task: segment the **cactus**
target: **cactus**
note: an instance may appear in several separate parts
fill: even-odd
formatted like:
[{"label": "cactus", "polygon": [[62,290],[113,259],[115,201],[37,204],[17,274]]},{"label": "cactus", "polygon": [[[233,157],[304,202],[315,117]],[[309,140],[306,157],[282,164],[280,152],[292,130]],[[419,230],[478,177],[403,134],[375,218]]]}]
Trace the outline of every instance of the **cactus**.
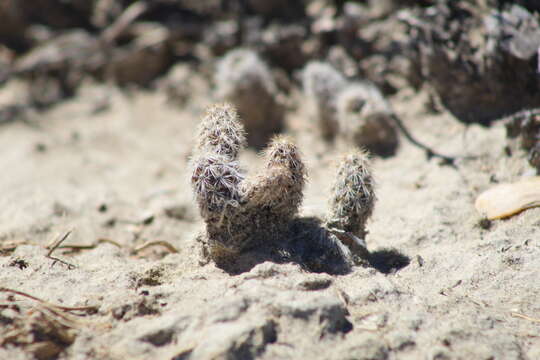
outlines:
[{"label": "cactus", "polygon": [[282,131],[284,124],[284,107],[278,100],[278,90],[269,68],[259,57],[255,52],[245,49],[238,49],[229,52],[218,62],[215,75],[215,79],[217,97],[233,104],[237,108],[244,125],[248,133],[247,140],[249,145],[258,148],[262,148],[274,134]]},{"label": "cactus", "polygon": [[324,139],[329,140],[333,140],[338,133],[339,129],[339,125],[336,115],[336,110],[335,95],[343,89],[347,85],[347,81],[344,76],[330,65],[319,61],[312,61],[306,65],[302,73],[302,85],[305,93],[315,107],[318,126]]},{"label": "cactus", "polygon": [[329,213],[327,219],[328,225],[351,233],[359,238],[364,239],[366,234],[365,226],[366,222],[372,213],[376,199],[374,188],[375,184],[371,172],[369,158],[366,152],[361,150],[355,150],[344,157],[338,169],[337,178],[332,190],[333,195],[330,200]]},{"label": "cactus", "polygon": [[[365,221],[371,214],[375,197],[366,154],[358,151],[345,158],[339,170],[329,221],[332,227],[327,229],[317,219],[299,217],[299,209],[302,202],[306,173],[299,150],[289,138],[281,135],[275,136],[264,153],[265,168],[256,176],[246,177],[237,162],[238,152],[244,144],[243,137],[244,133],[236,113],[230,104],[221,104],[209,108],[199,128],[196,153],[192,161],[192,185],[201,215],[206,224],[206,232],[199,237],[209,258],[221,267],[235,273],[243,271],[256,261],[272,260],[277,262],[296,261],[310,271],[341,273],[349,271],[353,263],[350,243],[341,243],[340,236],[349,232],[363,237]],[[339,236],[335,235],[336,229],[340,231]]]},{"label": "cactus", "polygon": [[245,191],[246,196],[249,200],[249,205],[259,209],[264,209],[270,212],[274,216],[278,218],[290,219],[296,215],[304,197],[302,193],[305,182],[305,168],[300,158],[299,151],[289,138],[282,136],[277,136],[272,139],[270,144],[264,153],[266,164],[265,170],[251,181],[249,181]]},{"label": "cactus", "polygon": [[216,255],[223,253],[233,253],[242,249],[245,242],[240,238],[223,229],[228,229],[238,216],[242,197],[240,186],[245,177],[237,162],[238,153],[245,143],[245,134],[236,111],[230,104],[224,103],[212,106],[208,109],[199,126],[195,154],[191,161],[192,173],[191,182],[199,208],[202,217],[206,223],[208,245]]},{"label": "cactus", "polygon": [[393,111],[378,89],[373,84],[366,82],[352,82],[345,87],[337,96],[336,103],[340,133],[348,142],[367,149],[371,152],[381,156],[387,156],[395,154],[398,144],[398,134],[393,121]]},{"label": "cactus", "polygon": [[215,154],[228,157],[236,160],[239,150],[245,146],[246,140],[245,132],[235,108],[231,105],[227,103],[223,103],[210,107],[207,111],[198,129],[198,137],[197,150],[200,152],[208,151]]}]

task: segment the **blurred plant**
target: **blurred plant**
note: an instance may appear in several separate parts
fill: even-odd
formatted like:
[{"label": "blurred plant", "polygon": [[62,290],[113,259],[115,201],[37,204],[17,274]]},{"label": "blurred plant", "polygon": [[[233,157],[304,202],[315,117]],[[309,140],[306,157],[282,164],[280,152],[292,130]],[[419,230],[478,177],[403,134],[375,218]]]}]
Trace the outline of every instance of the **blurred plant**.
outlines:
[{"label": "blurred plant", "polygon": [[316,111],[317,126],[325,140],[333,140],[339,131],[339,127],[338,120],[336,116],[336,95],[347,85],[347,81],[344,76],[330,65],[319,61],[312,61],[306,65],[302,73],[302,83],[304,91],[311,102]]},{"label": "blurred plant", "polygon": [[444,164],[454,164],[455,158],[440,154],[418,141],[413,137],[393,110],[390,104],[375,85],[367,81],[360,81],[350,82],[339,72],[330,65],[319,61],[312,61],[305,66],[302,73],[302,80],[304,92],[316,112],[317,126],[325,140],[337,140],[368,150],[372,153],[384,157],[394,155],[398,146],[398,129],[409,142],[425,151],[428,158],[435,157],[442,159]]},{"label": "blurred plant", "polygon": [[351,143],[359,147],[363,147],[367,149],[371,152],[383,156],[389,156],[394,154],[398,146],[398,133],[392,118],[393,112],[389,104],[376,86],[368,82],[351,82],[337,96],[336,103],[337,113],[341,136]]},{"label": "blurred plant", "polygon": [[245,49],[237,49],[229,52],[218,62],[215,77],[216,91],[219,99],[232,103],[237,108],[248,134],[247,139],[249,145],[258,148],[264,147],[273,134],[280,132],[283,128],[284,106],[276,99],[279,99],[277,87],[269,68],[254,51]]}]

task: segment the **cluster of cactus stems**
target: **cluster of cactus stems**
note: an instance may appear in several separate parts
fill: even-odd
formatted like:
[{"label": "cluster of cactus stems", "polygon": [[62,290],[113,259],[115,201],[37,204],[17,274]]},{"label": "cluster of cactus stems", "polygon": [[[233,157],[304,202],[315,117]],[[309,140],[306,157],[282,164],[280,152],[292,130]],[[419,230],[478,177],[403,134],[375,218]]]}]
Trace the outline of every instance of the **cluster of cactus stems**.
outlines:
[{"label": "cluster of cactus stems", "polygon": [[209,107],[200,125],[195,152],[192,161],[192,185],[201,215],[206,224],[205,231],[200,237],[207,255],[219,265],[233,269],[242,269],[241,262],[250,256],[277,261],[296,261],[310,270],[340,273],[348,271],[354,262],[354,254],[332,232],[336,229],[362,238],[365,234],[365,224],[372,212],[375,198],[368,157],[364,152],[355,151],[345,157],[339,168],[328,215],[328,228],[322,225],[320,220],[300,217],[299,211],[303,198],[303,190],[306,180],[306,171],[298,148],[288,137],[279,135],[273,138],[263,154],[265,163],[264,169],[257,175],[247,177],[237,161],[239,151],[246,145],[245,134],[238,115],[232,104],[223,103]]},{"label": "cluster of cactus stems", "polygon": [[270,69],[253,50],[246,49],[237,49],[229,52],[218,62],[214,78],[216,87],[216,94],[219,99],[232,103],[237,109],[247,131],[247,141],[249,145],[258,148],[263,148],[274,134],[283,130],[284,122],[284,106],[279,102],[278,89]]},{"label": "cluster of cactus stems", "polygon": [[314,61],[307,64],[302,74],[302,80],[304,91],[307,97],[315,103],[317,126],[320,130],[323,137],[328,140],[342,139],[349,143],[365,148],[378,155],[387,156],[394,154],[398,144],[397,130],[392,119],[393,111],[376,86],[366,81],[349,82],[345,77],[330,65],[322,62]]}]

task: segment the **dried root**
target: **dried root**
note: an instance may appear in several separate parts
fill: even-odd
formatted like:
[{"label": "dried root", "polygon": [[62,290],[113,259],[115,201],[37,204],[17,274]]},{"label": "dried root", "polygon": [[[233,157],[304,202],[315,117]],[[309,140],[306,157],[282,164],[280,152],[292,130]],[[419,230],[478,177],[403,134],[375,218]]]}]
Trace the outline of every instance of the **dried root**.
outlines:
[{"label": "dried root", "polygon": [[245,146],[246,140],[245,132],[235,108],[229,104],[225,103],[213,106],[208,109],[199,126],[197,141],[197,150],[200,152],[210,152],[220,156],[224,156],[233,159],[237,158],[239,150]]}]

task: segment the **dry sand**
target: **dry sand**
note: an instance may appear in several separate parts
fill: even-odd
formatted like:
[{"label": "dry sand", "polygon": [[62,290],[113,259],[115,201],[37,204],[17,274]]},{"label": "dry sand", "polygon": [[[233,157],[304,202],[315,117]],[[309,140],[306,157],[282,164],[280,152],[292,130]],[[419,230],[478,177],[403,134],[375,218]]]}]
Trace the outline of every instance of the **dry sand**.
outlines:
[{"label": "dry sand", "polygon": [[[424,109],[425,96],[402,91],[393,101],[396,109],[413,133],[442,152],[453,155],[476,155],[478,159],[458,161],[457,168],[439,165],[437,159],[427,160],[423,152],[402,140],[397,156],[374,161],[379,200],[369,225],[368,248],[381,258],[377,267],[358,267],[345,276],[308,273],[295,264],[262,263],[243,274],[232,276],[210,264],[201,264],[196,235],[203,225],[191,196],[188,163],[197,122],[203,110],[212,101],[201,89],[183,109],[168,104],[163,92],[134,91],[128,94],[106,87],[87,84],[76,97],[28,121],[1,125],[0,196],[0,288],[0,359],[55,358],[88,359],[540,359],[540,208],[530,209],[505,221],[494,221],[489,229],[482,227],[473,205],[477,194],[499,182],[514,181],[530,173],[524,153],[513,145],[510,157],[503,149],[507,142],[503,125],[465,127],[447,114],[431,114]],[[310,176],[302,214],[324,215],[336,159],[342,150],[324,145],[309,127],[308,112],[301,106],[288,114],[289,131],[302,149]],[[93,245],[90,249],[56,249],[52,255],[74,266],[69,266],[49,258],[47,246],[71,229],[72,233],[62,245]],[[21,291],[60,306],[96,306],[94,311],[67,311],[9,292],[5,288]],[[136,251],[143,243],[164,240],[179,250],[174,254],[159,245]],[[256,153],[247,150],[241,158],[254,171],[259,165]],[[2,89],[2,97],[12,96],[16,85]],[[104,98],[110,100],[110,108],[99,108]],[[294,94],[297,105],[304,101]]]}]

